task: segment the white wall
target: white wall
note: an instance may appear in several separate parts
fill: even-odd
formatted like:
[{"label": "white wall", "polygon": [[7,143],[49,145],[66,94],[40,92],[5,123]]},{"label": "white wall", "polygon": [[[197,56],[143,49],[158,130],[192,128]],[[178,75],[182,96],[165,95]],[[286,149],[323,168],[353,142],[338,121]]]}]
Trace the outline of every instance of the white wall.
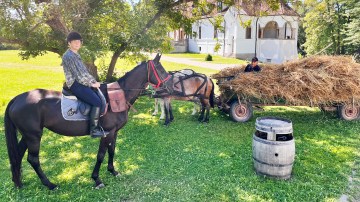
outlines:
[{"label": "white wall", "polygon": [[[255,22],[256,24],[256,18],[247,16],[238,16],[237,19],[238,22],[237,25],[239,31],[238,31],[236,43],[236,54],[247,54],[254,53],[255,51],[255,41],[256,31],[256,27]],[[250,39],[246,39],[246,28],[242,26],[240,22],[242,22],[244,23],[249,20],[251,20],[251,37]]]},{"label": "white wall", "polygon": [[[190,52],[203,53],[207,53],[214,54],[214,49],[216,42],[214,39],[214,28],[210,21],[207,19],[203,19],[192,25],[192,31],[197,33],[197,34],[196,38],[192,36],[192,39],[189,39],[189,50]],[[199,28],[201,25],[201,38],[200,40],[199,32]]]},{"label": "white wall", "polygon": [[[246,56],[246,59],[250,59],[247,56],[255,54],[255,40],[257,36],[256,21],[257,17],[242,15],[239,16],[237,10],[231,7],[224,16],[224,21],[223,25],[225,29],[225,35],[222,33],[218,33],[218,39],[221,46],[220,50],[216,53],[214,53],[214,48],[216,44],[216,40],[214,38],[214,27],[207,18],[199,21],[192,26],[193,32],[199,33],[199,26],[201,26],[201,40],[198,35],[196,38],[189,39],[189,52],[217,54],[227,56]],[[268,16],[264,17],[260,17],[257,23],[260,25],[260,28],[264,28],[269,21],[276,21],[278,25],[281,38],[279,39],[264,39],[258,38],[256,43],[257,55],[260,61],[266,62],[271,60],[272,63],[280,63],[288,60],[297,58],[297,47],[298,17],[288,16]],[[246,29],[241,25],[240,20],[244,22],[251,19],[251,39],[246,39]],[[289,24],[294,32],[293,39],[286,39],[285,33],[281,33],[288,21]]]},{"label": "white wall", "polygon": [[283,40],[263,39],[259,39],[258,42],[259,42],[258,51],[258,55],[257,55],[259,60],[265,62],[277,63],[278,64],[284,62],[288,60],[296,59],[297,57],[297,45],[295,40]]}]

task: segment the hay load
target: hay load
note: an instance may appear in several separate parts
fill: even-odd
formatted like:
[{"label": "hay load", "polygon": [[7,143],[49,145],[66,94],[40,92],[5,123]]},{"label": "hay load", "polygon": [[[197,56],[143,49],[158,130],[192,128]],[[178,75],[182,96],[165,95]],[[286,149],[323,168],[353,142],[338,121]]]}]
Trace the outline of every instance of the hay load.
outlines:
[{"label": "hay load", "polygon": [[[339,56],[314,56],[277,65],[273,64],[269,64],[261,65],[263,71],[246,73],[244,71],[245,66],[230,68],[226,68],[211,77],[219,81],[220,92],[224,93],[230,91],[237,94],[241,99],[250,101],[255,99],[263,103],[281,103],[289,105],[308,105],[312,106],[319,105],[330,105],[342,103],[360,105],[360,64],[353,61],[351,57]],[[231,76],[235,77],[232,80],[224,79]]]}]

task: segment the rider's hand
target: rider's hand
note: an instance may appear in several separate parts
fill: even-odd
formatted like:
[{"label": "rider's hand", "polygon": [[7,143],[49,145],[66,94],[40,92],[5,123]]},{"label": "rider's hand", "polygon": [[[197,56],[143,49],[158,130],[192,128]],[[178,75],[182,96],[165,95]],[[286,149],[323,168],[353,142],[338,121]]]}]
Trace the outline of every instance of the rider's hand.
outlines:
[{"label": "rider's hand", "polygon": [[100,87],[100,83],[98,82],[94,83],[90,86],[94,88],[99,88]]}]

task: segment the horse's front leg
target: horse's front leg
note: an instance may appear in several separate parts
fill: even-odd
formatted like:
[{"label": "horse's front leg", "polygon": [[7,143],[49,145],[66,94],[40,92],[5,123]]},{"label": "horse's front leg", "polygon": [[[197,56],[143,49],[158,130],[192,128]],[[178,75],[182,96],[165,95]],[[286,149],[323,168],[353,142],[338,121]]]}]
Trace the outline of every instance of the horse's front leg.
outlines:
[{"label": "horse's front leg", "polygon": [[196,115],[197,113],[197,108],[198,106],[194,101],[193,106],[194,104],[192,112],[191,116],[192,115]]},{"label": "horse's front leg", "polygon": [[154,113],[153,111],[152,116],[156,116],[158,112],[158,106],[159,98],[155,98],[154,101]]},{"label": "horse's front leg", "polygon": [[174,119],[174,116],[173,115],[171,102],[169,100],[169,111],[170,117],[170,121],[171,123]]},{"label": "horse's front leg", "polygon": [[171,121],[170,120],[169,116],[170,112],[170,104],[167,99],[164,99],[164,104],[165,120],[164,125],[167,126],[169,125]]},{"label": "horse's front leg", "polygon": [[109,142],[111,142],[107,145],[108,147],[108,156],[109,154],[108,163],[108,168],[107,168],[110,173],[115,176],[119,176],[119,172],[116,171],[113,164],[115,151],[115,147],[117,135],[117,132],[115,132],[114,136],[113,136]]},{"label": "horse's front leg", "polygon": [[99,173],[100,167],[104,159],[107,147],[107,144],[110,144],[106,141],[110,135],[111,136],[113,135],[109,134],[107,137],[107,138],[101,138],[98,152],[97,156],[97,160],[93,171],[91,176],[92,178],[95,182],[95,188],[99,189],[100,188],[104,187],[106,185],[104,185],[99,177]]},{"label": "horse's front leg", "polygon": [[200,117],[199,115],[198,121],[203,122],[204,121],[204,117],[205,107],[203,104],[201,107]]},{"label": "horse's front leg", "polygon": [[160,106],[161,112],[160,120],[164,120],[165,116],[165,103],[164,99],[160,98],[157,98],[160,100],[158,101]]},{"label": "horse's front leg", "polygon": [[210,106],[208,104],[206,107],[206,113],[204,119],[203,123],[204,122],[207,123],[209,122],[209,118],[210,114],[209,115],[210,110]]}]

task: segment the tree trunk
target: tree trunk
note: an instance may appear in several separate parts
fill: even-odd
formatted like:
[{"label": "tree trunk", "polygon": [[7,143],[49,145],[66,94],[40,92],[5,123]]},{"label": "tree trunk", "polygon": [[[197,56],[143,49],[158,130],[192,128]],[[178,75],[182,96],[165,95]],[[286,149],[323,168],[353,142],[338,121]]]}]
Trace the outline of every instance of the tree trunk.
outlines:
[{"label": "tree trunk", "polygon": [[157,10],[159,11],[150,19],[142,30],[137,34],[132,35],[127,42],[127,43],[122,44],[114,53],[111,60],[107,74],[106,79],[106,81],[110,81],[114,72],[115,66],[118,59],[122,52],[124,52],[128,46],[128,45],[132,44],[133,40],[134,40],[138,39],[136,38],[147,32],[150,27],[154,24],[157,19],[159,19],[162,14],[166,11],[183,3],[190,2],[186,0],[185,1],[181,0],[173,2],[172,2],[165,6]]},{"label": "tree trunk", "polygon": [[127,45],[128,44],[123,44],[125,45],[122,45],[119,49],[115,51],[111,59],[111,61],[109,65],[109,69],[108,69],[106,77],[106,81],[108,81],[108,82],[112,80],[112,76],[113,76],[116,63],[121,53],[126,49]]}]

